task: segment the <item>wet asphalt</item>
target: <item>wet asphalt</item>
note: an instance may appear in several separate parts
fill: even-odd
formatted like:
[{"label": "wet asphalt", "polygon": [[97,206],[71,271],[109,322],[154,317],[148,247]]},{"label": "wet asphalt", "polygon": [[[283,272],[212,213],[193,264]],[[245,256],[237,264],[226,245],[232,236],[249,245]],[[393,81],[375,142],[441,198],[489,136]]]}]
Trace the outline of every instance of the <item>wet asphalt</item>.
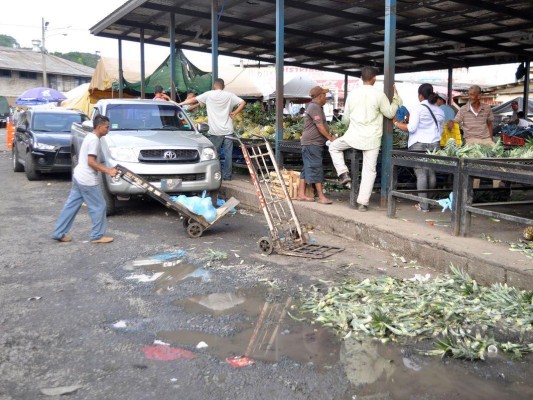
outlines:
[{"label": "wet asphalt", "polygon": [[[530,361],[512,362],[502,359],[483,364],[427,359],[405,348],[381,347],[375,344],[341,343],[333,334],[316,325],[295,322],[290,316],[297,315],[298,299],[310,290],[320,289],[348,278],[361,278],[388,274],[406,277],[435,272],[422,266],[417,270],[399,267],[395,257],[375,248],[327,235],[310,226],[312,242],[346,248],[342,252],[323,260],[273,255],[266,257],[258,252],[256,241],[269,233],[264,216],[243,210],[225,216],[197,239],[187,237],[178,213],[146,198],[121,204],[117,215],[108,218],[108,234],[116,239],[112,244],[93,244],[88,241],[90,223],[85,207],[79,213],[72,231],[72,243],[59,243],[49,238],[56,219],[69,192],[69,175],[45,175],[41,181],[29,182],[23,173],[12,172],[10,152],[0,152],[1,212],[0,251],[0,399],[45,399],[44,389],[63,388],[72,399],[406,399],[488,398],[509,399],[532,398],[533,392],[527,383],[532,371]],[[236,369],[225,358],[246,354],[256,363]],[[213,261],[214,251],[227,254],[227,259]],[[195,347],[202,340],[208,348]]]}]

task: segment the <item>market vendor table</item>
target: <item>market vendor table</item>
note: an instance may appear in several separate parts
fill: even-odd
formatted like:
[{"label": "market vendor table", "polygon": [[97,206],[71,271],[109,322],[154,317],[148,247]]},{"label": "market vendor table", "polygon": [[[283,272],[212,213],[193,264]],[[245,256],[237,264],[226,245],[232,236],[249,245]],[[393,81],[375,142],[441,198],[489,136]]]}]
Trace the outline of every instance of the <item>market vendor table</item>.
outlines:
[{"label": "market vendor table", "polygon": [[533,159],[465,159],[463,166],[463,176],[464,184],[462,197],[463,201],[460,227],[460,231],[463,236],[467,236],[470,232],[471,220],[471,214],[479,214],[518,223],[533,225],[533,219],[527,218],[487,209],[487,207],[506,205],[533,204],[531,201],[493,202],[473,204],[474,195],[473,180],[477,178],[485,178],[495,180],[500,180],[510,183],[518,183],[527,186],[520,189],[533,190]]},{"label": "market vendor table", "polygon": [[[453,202],[451,206],[451,226],[455,236],[460,235],[460,223],[462,200],[462,179],[463,159],[455,157],[439,156],[418,152],[399,150],[393,150],[391,154],[391,172],[389,182],[388,207],[387,212],[388,217],[395,217],[396,213],[396,203],[395,198],[401,198],[420,202],[423,201],[429,204],[439,205],[437,200],[430,199],[423,197],[417,195],[420,190],[400,190],[398,187],[398,173],[400,167],[419,168],[427,168],[436,172],[450,174],[453,178],[452,184]],[[424,189],[419,192],[428,193],[449,192],[449,189]]]}]

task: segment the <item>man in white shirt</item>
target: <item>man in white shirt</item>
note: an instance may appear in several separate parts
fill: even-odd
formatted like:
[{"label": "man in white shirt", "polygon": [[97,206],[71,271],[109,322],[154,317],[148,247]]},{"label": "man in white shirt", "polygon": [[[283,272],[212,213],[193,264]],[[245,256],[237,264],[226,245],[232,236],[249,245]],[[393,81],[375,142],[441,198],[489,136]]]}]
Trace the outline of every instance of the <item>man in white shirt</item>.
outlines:
[{"label": "man in white shirt", "polygon": [[402,105],[402,101],[395,88],[392,103],[388,99],[386,95],[372,86],[376,81],[377,71],[371,67],[364,67],[361,72],[361,77],[363,81],[363,85],[355,89],[348,95],[343,116],[343,123],[349,127],[344,135],[330,144],[329,149],[334,166],[343,185],[351,181],[344,158],[343,151],[352,148],[362,150],[363,156],[363,166],[359,191],[357,202],[359,211],[367,211],[370,198],[376,176],[376,168],[383,131],[383,117],[391,119],[395,116],[398,107]]},{"label": "man in white shirt", "polygon": [[224,150],[224,157],[223,180],[231,180],[232,176],[232,163],[233,141],[226,137],[233,134],[233,123],[232,119],[243,110],[246,104],[244,100],[232,93],[224,91],[225,84],[223,79],[214,80],[213,89],[197,96],[189,98],[177,105],[181,106],[198,102],[207,107],[207,112],[209,124],[209,132],[208,137],[218,151],[222,146]]},{"label": "man in white shirt", "polygon": [[112,243],[113,238],[104,236],[106,228],[106,204],[99,186],[98,172],[104,173],[114,177],[118,172],[115,168],[109,168],[102,164],[97,162],[97,158],[100,148],[100,138],[106,135],[109,131],[109,118],[102,115],[96,115],[93,121],[94,131],[85,137],[80,148],[78,164],[74,170],[71,191],[56,223],[52,238],[60,242],[71,242],[72,238],[68,233],[82,204],[86,204],[92,223],[90,238],[92,243]]}]

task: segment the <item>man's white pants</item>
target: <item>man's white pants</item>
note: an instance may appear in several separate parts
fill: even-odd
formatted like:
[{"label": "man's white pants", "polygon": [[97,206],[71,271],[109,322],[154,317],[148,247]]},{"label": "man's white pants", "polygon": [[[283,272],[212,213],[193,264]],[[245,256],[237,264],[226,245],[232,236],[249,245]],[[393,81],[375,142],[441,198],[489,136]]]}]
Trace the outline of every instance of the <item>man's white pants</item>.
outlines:
[{"label": "man's white pants", "polygon": [[[377,173],[376,172],[377,159],[379,154],[379,148],[368,150],[362,150],[363,158],[363,162],[361,178],[357,201],[357,204],[368,205]],[[329,147],[329,151],[336,171],[339,176],[348,171],[345,160],[343,151],[353,148],[344,141],[342,137],[332,142]]]}]

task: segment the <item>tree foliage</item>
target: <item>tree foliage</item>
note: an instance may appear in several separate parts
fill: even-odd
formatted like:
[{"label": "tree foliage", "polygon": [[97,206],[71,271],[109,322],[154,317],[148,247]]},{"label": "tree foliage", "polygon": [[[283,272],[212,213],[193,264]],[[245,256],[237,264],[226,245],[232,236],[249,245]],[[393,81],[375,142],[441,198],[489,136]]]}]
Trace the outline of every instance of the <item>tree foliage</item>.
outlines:
[{"label": "tree foliage", "polygon": [[90,53],[72,52],[66,53],[54,52],[53,55],[58,57],[63,58],[76,63],[88,66],[88,67],[95,68],[98,62],[99,56],[95,54]]},{"label": "tree foliage", "polygon": [[10,36],[6,35],[0,34],[0,46],[12,48],[20,48],[20,44],[16,41],[16,39]]}]

